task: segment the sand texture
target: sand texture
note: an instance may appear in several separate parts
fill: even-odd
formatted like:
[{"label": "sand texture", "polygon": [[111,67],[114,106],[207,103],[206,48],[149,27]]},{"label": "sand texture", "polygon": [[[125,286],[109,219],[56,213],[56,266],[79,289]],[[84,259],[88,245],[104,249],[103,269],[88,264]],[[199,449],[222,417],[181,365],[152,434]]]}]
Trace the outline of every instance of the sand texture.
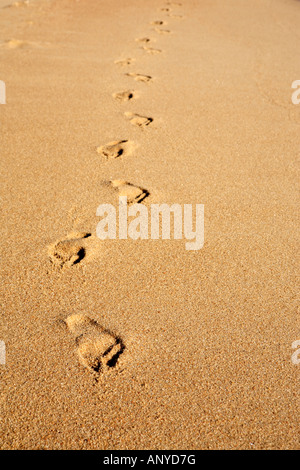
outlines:
[{"label": "sand texture", "polygon": [[[6,104],[0,104],[1,204],[0,270],[1,278],[0,340],[6,344],[6,364],[0,366],[0,449],[299,449],[299,365],[292,363],[292,343],[300,338],[297,304],[297,254],[299,219],[300,105],[293,105],[291,83],[300,78],[300,2],[296,0],[181,0],[177,3],[160,0],[38,0],[14,2],[0,0],[0,79],[6,83]],[[119,196],[127,197],[128,209],[135,204],[205,204],[205,244],[199,251],[186,251],[185,240],[100,240],[95,233],[99,218],[96,214],[99,204],[117,204]]]}]

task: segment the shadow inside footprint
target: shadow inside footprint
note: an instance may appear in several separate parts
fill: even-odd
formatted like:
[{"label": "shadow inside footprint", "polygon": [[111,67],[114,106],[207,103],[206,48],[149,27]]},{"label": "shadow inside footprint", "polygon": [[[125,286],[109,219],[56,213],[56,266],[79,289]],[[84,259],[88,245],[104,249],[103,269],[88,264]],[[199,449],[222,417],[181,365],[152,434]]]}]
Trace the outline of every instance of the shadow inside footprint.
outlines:
[{"label": "shadow inside footprint", "polygon": [[[120,347],[118,350],[114,351],[114,355],[109,357],[111,358],[106,362],[107,367],[114,368],[117,364],[118,360],[120,356],[124,351],[125,350],[125,346],[122,341],[121,338],[117,337],[116,338],[116,345],[120,345]],[[111,352],[114,347],[114,345],[107,350],[103,356],[104,357],[111,353]]]}]

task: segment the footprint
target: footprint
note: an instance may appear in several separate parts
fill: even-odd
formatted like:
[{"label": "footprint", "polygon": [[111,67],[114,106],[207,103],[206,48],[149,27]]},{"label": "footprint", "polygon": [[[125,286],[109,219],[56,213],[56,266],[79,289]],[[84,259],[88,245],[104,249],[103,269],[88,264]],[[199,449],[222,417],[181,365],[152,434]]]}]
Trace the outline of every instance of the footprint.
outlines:
[{"label": "footprint", "polygon": [[1,47],[7,48],[8,49],[12,49],[28,47],[29,46],[34,44],[30,42],[16,39],[11,39],[2,43],[1,42]]},{"label": "footprint", "polygon": [[71,314],[65,321],[68,328],[75,338],[76,345],[78,345],[77,352],[80,363],[91,372],[99,375],[101,373],[106,369],[116,367],[119,357],[123,352],[125,347],[121,339],[108,330],[103,327],[97,322],[86,315],[82,314]]},{"label": "footprint", "polygon": [[159,33],[159,34],[166,35],[171,33],[171,31],[166,29],[155,28],[155,31]]},{"label": "footprint", "polygon": [[149,196],[150,193],[146,190],[140,187],[134,185],[130,183],[123,180],[113,180],[109,182],[114,189],[118,190],[119,196],[120,197],[127,197],[127,204],[135,203],[139,203]]},{"label": "footprint", "polygon": [[49,43],[44,43],[34,42],[16,39],[12,38],[14,39],[11,39],[1,43],[0,46],[1,47],[8,49],[26,48],[30,48],[32,47],[36,48],[40,48],[49,46]]},{"label": "footprint", "polygon": [[165,8],[161,8],[160,11],[165,12],[171,12],[172,10],[172,9],[168,7],[163,7]]},{"label": "footprint", "polygon": [[130,77],[134,78],[135,81],[148,82],[150,82],[152,79],[152,77],[150,76],[137,73],[127,73],[126,75]]},{"label": "footprint", "polygon": [[60,240],[53,244],[48,247],[48,252],[50,260],[55,267],[63,268],[64,266],[69,267],[80,262],[86,255],[85,244],[84,240],[92,235],[90,233],[80,232],[74,232],[68,235],[66,239]]},{"label": "footprint", "polygon": [[111,159],[115,159],[125,155],[127,156],[132,154],[134,150],[135,146],[133,143],[127,140],[123,140],[121,141],[117,141],[111,142],[103,146],[97,148],[97,152],[105,158],[106,160]]},{"label": "footprint", "polygon": [[170,18],[177,19],[184,19],[184,16],[183,15],[170,14],[168,15]]},{"label": "footprint", "polygon": [[30,0],[25,0],[23,1],[17,1],[13,3],[10,5],[5,6],[4,8],[24,7],[28,6],[30,2],[28,1]]},{"label": "footprint", "polygon": [[152,40],[151,39],[147,37],[142,37],[144,38],[139,38],[135,39],[136,42],[143,43],[148,43]]},{"label": "footprint", "polygon": [[126,118],[127,118],[130,120],[131,124],[135,125],[139,127],[144,128],[151,124],[153,121],[154,120],[150,117],[147,117],[143,116],[133,113],[129,112],[125,112],[124,114]]},{"label": "footprint", "polygon": [[116,60],[114,63],[117,65],[124,66],[128,66],[135,62],[135,59],[131,58],[125,58],[127,59]]},{"label": "footprint", "polygon": [[167,2],[167,5],[172,6],[182,6],[182,3],[176,2]]},{"label": "footprint", "polygon": [[117,100],[122,102],[126,102],[129,101],[135,97],[135,96],[134,92],[130,90],[125,90],[127,91],[118,92],[113,94],[112,96]]},{"label": "footprint", "polygon": [[158,26],[166,25],[167,23],[167,22],[160,20],[156,20],[158,21],[154,21],[149,24],[153,25]]},{"label": "footprint", "polygon": [[143,46],[143,49],[147,52],[152,55],[156,55],[162,52],[160,49],[156,49],[151,47]]}]

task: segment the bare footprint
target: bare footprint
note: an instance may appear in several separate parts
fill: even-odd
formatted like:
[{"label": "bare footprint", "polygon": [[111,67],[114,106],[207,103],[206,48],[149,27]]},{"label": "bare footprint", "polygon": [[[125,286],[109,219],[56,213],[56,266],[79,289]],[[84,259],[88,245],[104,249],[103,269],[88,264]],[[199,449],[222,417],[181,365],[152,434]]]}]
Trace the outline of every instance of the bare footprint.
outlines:
[{"label": "bare footprint", "polygon": [[122,102],[126,102],[131,100],[131,99],[135,98],[135,96],[134,92],[130,90],[125,90],[127,91],[118,92],[113,94],[112,96],[117,100]]},{"label": "bare footprint", "polygon": [[167,5],[172,6],[182,6],[182,4],[178,2],[167,2]]},{"label": "bare footprint", "polygon": [[148,53],[152,55],[156,55],[162,52],[162,50],[153,48],[151,47],[143,46],[143,49]]},{"label": "bare footprint", "polygon": [[3,47],[9,49],[13,49],[20,48],[29,47],[34,44],[30,42],[16,39],[11,39],[2,43],[1,42],[1,47]]},{"label": "bare footprint", "polygon": [[139,127],[144,128],[148,126],[153,122],[153,118],[149,117],[142,116],[134,113],[129,112],[125,112],[124,114],[126,118],[127,118],[130,120],[131,124]]},{"label": "bare footprint", "polygon": [[48,247],[48,253],[50,260],[55,267],[63,268],[64,266],[69,267],[80,262],[85,256],[86,253],[84,240],[92,235],[90,233],[80,232],[74,232],[65,238],[67,239],[60,240],[56,242]]},{"label": "bare footprint", "polygon": [[140,38],[136,38],[135,41],[141,43],[147,43],[151,42],[151,39],[147,37],[144,37]]},{"label": "bare footprint", "polygon": [[25,0],[23,1],[17,1],[11,4],[4,7],[5,8],[13,8],[26,7],[30,4],[29,0]]},{"label": "bare footprint", "polygon": [[130,77],[134,78],[135,81],[148,82],[150,82],[152,79],[152,77],[150,76],[137,73],[127,73],[126,75]]},{"label": "bare footprint", "polygon": [[75,341],[78,347],[77,352],[80,363],[91,372],[98,375],[108,369],[116,366],[120,355],[124,352],[125,347],[121,339],[92,319],[86,315],[80,314],[75,314],[68,316],[65,322],[69,330],[75,338]]},{"label": "bare footprint", "polygon": [[161,20],[157,20],[149,23],[152,25],[159,26],[167,25],[166,24],[168,23],[166,22]]},{"label": "bare footprint", "polygon": [[110,182],[111,186],[118,191],[119,195],[119,197],[127,197],[127,204],[138,203],[139,203],[149,196],[149,192],[146,190],[140,187],[134,185],[126,181],[122,180],[113,180],[111,181]]},{"label": "bare footprint", "polygon": [[49,43],[43,43],[27,41],[13,38],[2,43],[1,42],[0,47],[8,49],[28,48],[41,48],[49,46]]},{"label": "bare footprint", "polygon": [[160,34],[162,35],[166,35],[171,33],[171,31],[166,29],[155,28],[155,31]]},{"label": "bare footprint", "polygon": [[128,66],[134,63],[135,61],[135,59],[131,58],[127,58],[125,59],[117,60],[114,62],[116,65],[123,66]]},{"label": "bare footprint", "polygon": [[106,160],[111,159],[115,159],[124,156],[128,156],[132,154],[135,148],[135,146],[132,141],[125,140],[121,140],[123,141],[117,141],[111,142],[103,146],[97,148],[97,152],[105,158]]},{"label": "bare footprint", "polygon": [[173,19],[184,19],[184,16],[183,15],[169,14],[168,16]]}]

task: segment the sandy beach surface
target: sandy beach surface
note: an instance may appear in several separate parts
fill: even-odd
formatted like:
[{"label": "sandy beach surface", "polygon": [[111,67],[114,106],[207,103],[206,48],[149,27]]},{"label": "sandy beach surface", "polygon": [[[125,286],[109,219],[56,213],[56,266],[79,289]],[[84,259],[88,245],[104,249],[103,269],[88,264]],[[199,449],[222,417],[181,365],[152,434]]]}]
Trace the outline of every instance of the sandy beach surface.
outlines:
[{"label": "sandy beach surface", "polygon": [[[294,0],[179,0],[180,4],[159,0],[41,0],[13,3],[7,0],[0,1],[0,79],[6,83],[6,105],[0,105],[1,182],[1,289],[0,340],[6,343],[6,363],[0,366],[0,449],[299,449],[299,365],[292,362],[292,343],[300,339],[296,293],[299,214],[300,105],[292,104],[292,82],[300,78],[300,1]],[[186,251],[185,240],[100,240],[96,235],[98,205],[117,204],[118,190],[133,193],[146,190],[143,204],[205,204],[205,244],[199,251]]]}]

